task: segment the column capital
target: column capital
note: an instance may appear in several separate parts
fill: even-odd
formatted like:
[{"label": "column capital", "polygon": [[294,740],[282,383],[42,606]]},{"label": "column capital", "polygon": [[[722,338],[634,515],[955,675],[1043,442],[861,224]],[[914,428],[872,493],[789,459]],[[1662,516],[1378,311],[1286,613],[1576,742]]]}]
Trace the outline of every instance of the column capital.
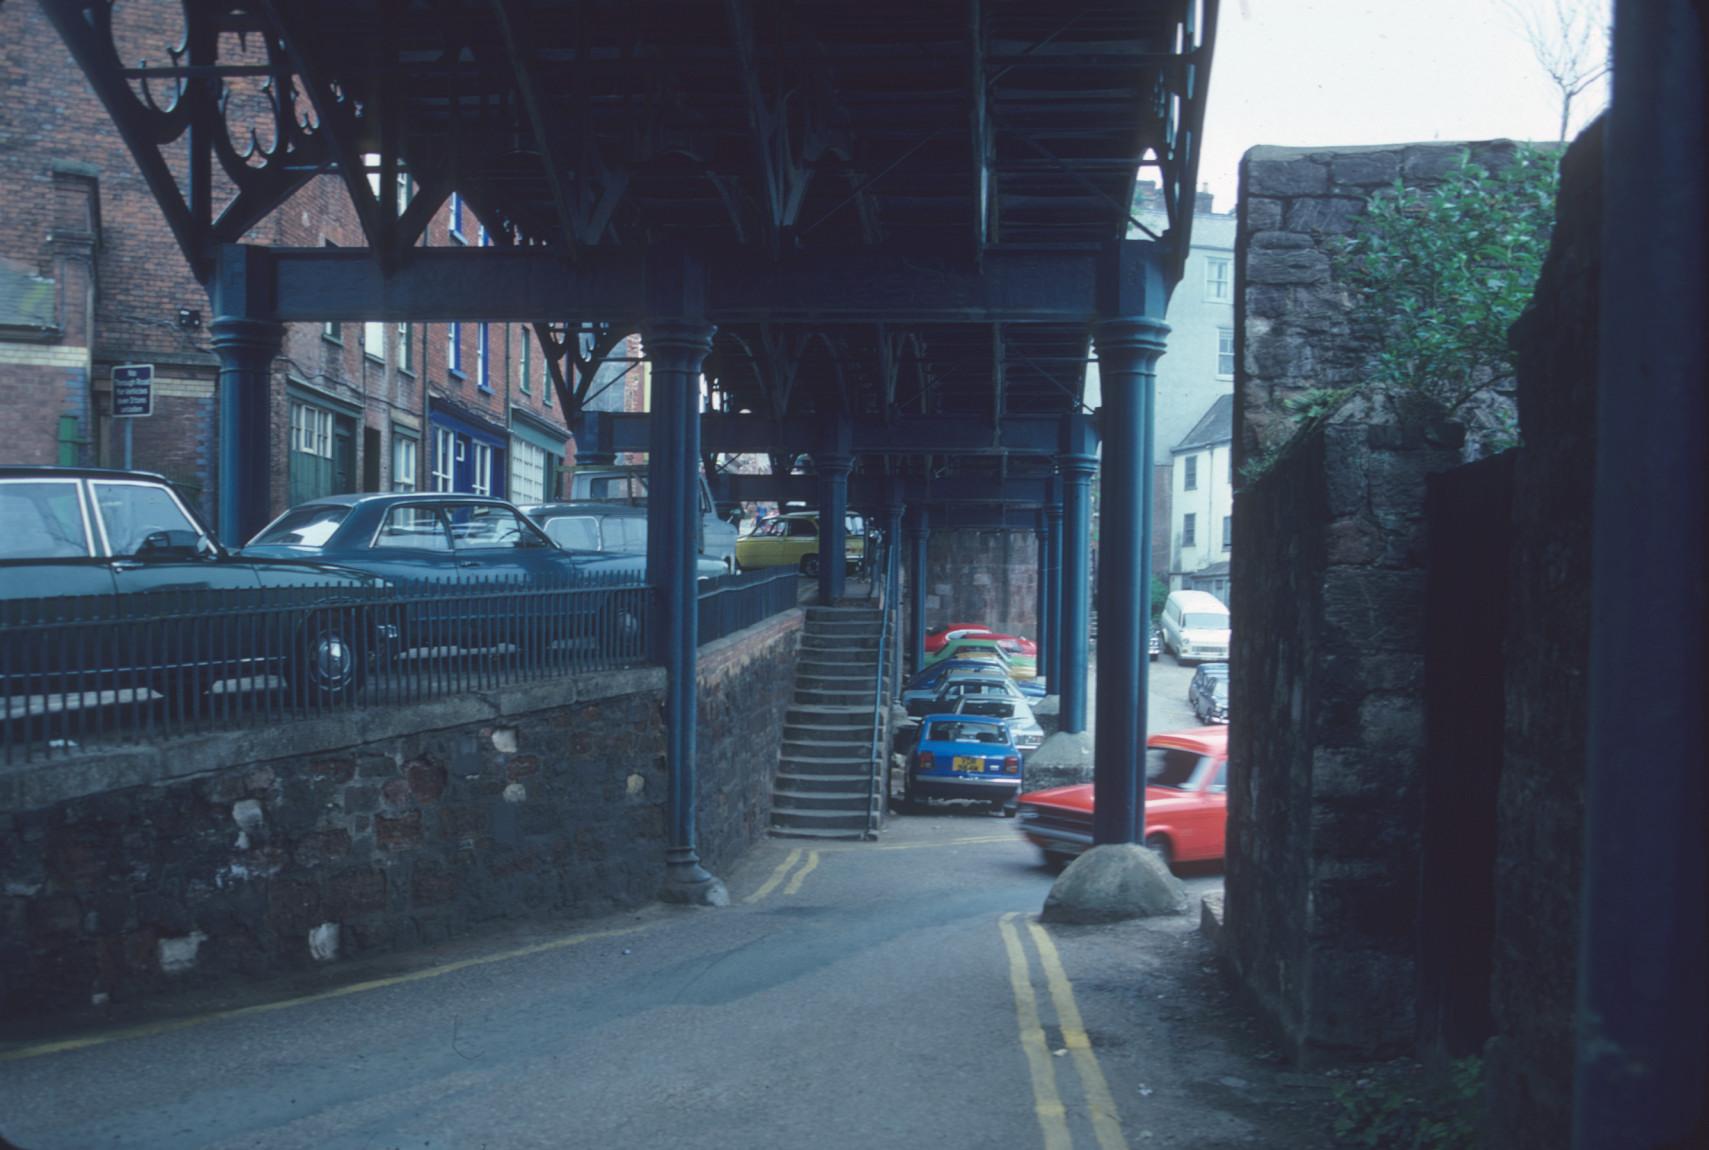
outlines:
[{"label": "column capital", "polygon": [[1094,326],[1094,340],[1101,361],[1106,353],[1136,352],[1160,355],[1166,350],[1166,337],[1171,329],[1167,323],[1157,318],[1146,316],[1133,316],[1101,320]]},{"label": "column capital", "polygon": [[216,352],[227,350],[234,352],[261,351],[276,354],[282,344],[284,329],[282,324],[271,320],[222,315],[214,318],[209,326],[210,344]]},{"label": "column capital", "polygon": [[813,454],[813,460],[816,472],[823,477],[846,477],[852,469],[854,460],[852,455],[837,453]]},{"label": "column capital", "polygon": [[1059,471],[1066,483],[1085,483],[1098,469],[1098,457],[1092,454],[1066,453],[1056,456]]},{"label": "column capital", "polygon": [[646,321],[641,330],[643,345],[649,355],[655,350],[666,350],[695,353],[703,356],[709,353],[716,327],[706,321],[677,318],[662,318]]},{"label": "column capital", "polygon": [[1060,503],[1048,505],[1044,508],[1044,513],[1046,517],[1052,524],[1059,523],[1063,519],[1064,511]]}]

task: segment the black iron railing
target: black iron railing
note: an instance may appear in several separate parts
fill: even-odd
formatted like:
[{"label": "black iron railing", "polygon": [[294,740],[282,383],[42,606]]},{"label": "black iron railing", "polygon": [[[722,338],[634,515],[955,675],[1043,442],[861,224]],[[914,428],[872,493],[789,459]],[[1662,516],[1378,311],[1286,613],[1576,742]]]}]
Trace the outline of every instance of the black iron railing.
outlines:
[{"label": "black iron railing", "polygon": [[795,567],[767,569],[724,576],[703,581],[700,586],[698,643],[702,645],[727,636],[781,612],[796,607],[799,601],[799,576]]},{"label": "black iron railing", "polygon": [[94,745],[146,742],[177,734],[233,726],[255,726],[363,706],[416,702],[550,677],[645,663],[648,592],[631,576],[583,576],[562,584],[473,581],[389,585],[373,589],[314,586],[219,591],[174,589],[119,597],[66,597],[0,602],[0,761],[70,753]]}]

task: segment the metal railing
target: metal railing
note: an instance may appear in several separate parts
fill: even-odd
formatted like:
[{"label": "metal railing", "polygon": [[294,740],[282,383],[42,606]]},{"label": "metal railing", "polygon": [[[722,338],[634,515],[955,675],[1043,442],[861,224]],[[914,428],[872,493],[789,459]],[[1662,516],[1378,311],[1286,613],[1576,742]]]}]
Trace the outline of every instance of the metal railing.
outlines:
[{"label": "metal railing", "polygon": [[889,799],[889,757],[887,731],[889,725],[885,713],[890,705],[885,691],[886,671],[886,647],[893,616],[893,597],[881,571],[875,571],[871,584],[879,589],[880,626],[874,689],[873,726],[867,809],[868,837],[877,837]]},{"label": "metal railing", "polygon": [[645,663],[649,591],[630,576],[587,575],[558,585],[500,580],[400,583],[375,588],[314,586],[230,590],[172,589],[133,595],[45,598],[0,603],[0,761],[69,754],[89,746],[149,742],[173,735],[227,727],[257,726],[366,706],[421,702],[520,682]]},{"label": "metal railing", "polygon": [[727,636],[798,605],[800,576],[795,568],[773,568],[722,576],[703,581],[700,588],[698,643],[703,645]]}]

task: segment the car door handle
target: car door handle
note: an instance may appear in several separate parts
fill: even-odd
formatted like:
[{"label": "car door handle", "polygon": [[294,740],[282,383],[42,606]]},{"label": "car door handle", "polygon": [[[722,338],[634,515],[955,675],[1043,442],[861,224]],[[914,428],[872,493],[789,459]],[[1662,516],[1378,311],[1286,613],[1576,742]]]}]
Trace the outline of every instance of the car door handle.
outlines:
[{"label": "car door handle", "polygon": [[478,560],[465,559],[457,561],[457,565],[461,567],[478,567],[482,565]]}]

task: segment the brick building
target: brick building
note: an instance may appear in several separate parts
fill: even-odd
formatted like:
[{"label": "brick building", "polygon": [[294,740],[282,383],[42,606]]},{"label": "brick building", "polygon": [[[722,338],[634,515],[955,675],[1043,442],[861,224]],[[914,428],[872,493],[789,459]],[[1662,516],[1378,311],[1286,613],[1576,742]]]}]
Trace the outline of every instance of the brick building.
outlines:
[{"label": "brick building", "polygon": [[[107,112],[36,5],[0,5],[0,464],[124,465],[123,422],[111,416],[111,371],[118,364],[147,363],[155,366],[154,414],[131,422],[132,465],[166,474],[214,521],[218,454],[217,360],[209,342],[210,307]],[[574,452],[539,344],[528,326],[509,324],[379,325],[355,316],[340,324],[289,325],[272,373],[271,504],[274,512],[307,498],[338,491],[439,489],[490,493],[524,502],[551,496]],[[366,242],[339,177],[322,175],[245,238],[248,242],[289,246],[362,245]],[[161,55],[178,34],[170,5],[127,12],[119,52]],[[486,242],[482,227],[455,196],[436,212],[421,242],[434,245]],[[635,370],[591,406],[623,408],[642,390],[642,373]],[[400,176],[400,201],[414,191]]]}]

